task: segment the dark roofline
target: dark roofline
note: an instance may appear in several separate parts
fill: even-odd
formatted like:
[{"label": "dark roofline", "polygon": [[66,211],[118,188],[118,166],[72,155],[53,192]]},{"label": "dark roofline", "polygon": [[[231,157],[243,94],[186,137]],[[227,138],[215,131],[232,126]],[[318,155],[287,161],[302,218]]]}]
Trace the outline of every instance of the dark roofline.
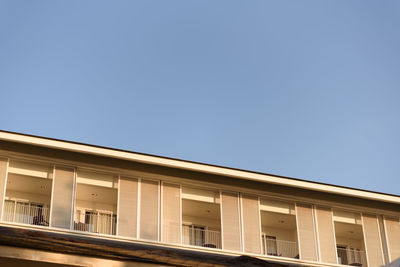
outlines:
[{"label": "dark roofline", "polygon": [[255,171],[224,166],[200,162],[181,159],[170,157],[162,156],[151,154],[133,151],[103,146],[79,142],[60,139],[47,137],[10,131],[0,129],[0,132],[19,135],[24,136],[38,138],[47,139],[47,140],[64,142],[72,144],[82,145],[89,146],[96,148],[112,150],[121,152],[132,153],[147,156],[153,157],[184,162],[198,164],[206,166],[222,168],[231,170],[240,171],[263,175],[274,176],[272,177],[282,178],[311,183],[341,188],[354,190],[371,193],[375,193],[390,196],[396,197],[400,197],[400,195],[393,194],[363,189],[345,186],[326,183],[307,180],[299,178],[285,176]]},{"label": "dark roofline", "polygon": [[301,264],[287,263],[269,260],[263,260],[255,257],[223,254],[221,250],[199,251],[194,251],[189,249],[147,244],[132,240],[126,241],[102,238],[98,238],[93,236],[51,232],[46,229],[35,229],[17,228],[10,226],[0,225],[0,245],[18,247],[57,253],[87,256],[106,259],[125,261],[159,264],[170,266],[178,266],[185,267],[190,266],[219,267],[233,267],[237,266],[248,267],[295,267]]}]

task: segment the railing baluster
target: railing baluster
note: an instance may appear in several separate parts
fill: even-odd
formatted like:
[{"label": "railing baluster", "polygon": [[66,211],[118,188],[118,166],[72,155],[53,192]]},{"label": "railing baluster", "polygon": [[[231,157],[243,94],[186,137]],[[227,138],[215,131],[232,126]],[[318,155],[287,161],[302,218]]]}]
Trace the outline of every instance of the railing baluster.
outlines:
[{"label": "railing baluster", "polygon": [[360,266],[367,266],[366,261],[366,252],[356,248],[343,248],[339,247],[337,248],[338,260],[339,264],[345,265]]},{"label": "railing baluster", "polygon": [[183,244],[187,245],[198,246],[204,247],[217,248],[221,249],[221,232],[219,231],[210,230],[202,229],[202,228],[191,225],[182,225],[182,240]]}]

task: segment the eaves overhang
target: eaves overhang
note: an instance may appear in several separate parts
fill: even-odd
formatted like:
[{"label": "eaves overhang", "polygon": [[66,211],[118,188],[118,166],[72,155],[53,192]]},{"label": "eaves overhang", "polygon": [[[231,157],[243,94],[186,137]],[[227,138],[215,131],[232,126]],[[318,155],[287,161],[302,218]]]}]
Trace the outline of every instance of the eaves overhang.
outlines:
[{"label": "eaves overhang", "polygon": [[0,130],[0,140],[50,148],[54,149],[101,156],[142,163],[199,172],[220,175],[240,179],[280,185],[290,187],[348,196],[372,200],[376,201],[400,204],[400,196],[340,186],[323,183],[308,181],[300,179],[274,175],[226,167],[207,164],[141,153],[74,142],[50,138],[12,132]]}]

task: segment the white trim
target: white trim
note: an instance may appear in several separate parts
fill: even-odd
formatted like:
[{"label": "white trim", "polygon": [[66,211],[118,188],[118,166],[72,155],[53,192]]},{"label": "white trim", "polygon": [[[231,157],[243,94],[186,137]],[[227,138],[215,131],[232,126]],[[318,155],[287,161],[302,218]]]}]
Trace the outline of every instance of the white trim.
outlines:
[{"label": "white trim", "polygon": [[261,218],[260,201],[260,197],[257,197],[257,204],[259,220],[259,235],[260,245],[260,249],[259,254],[262,254],[263,252],[262,234],[262,222]]},{"label": "white trim", "polygon": [[223,207],[222,192],[223,191],[219,190],[220,200],[220,221],[221,237],[221,248],[223,251],[224,247],[224,238],[223,221]]},{"label": "white trim", "polygon": [[140,217],[141,207],[141,178],[138,178],[138,191],[137,198],[138,196],[137,205],[137,226],[136,224],[137,231],[136,238],[139,239],[140,239],[140,227],[141,221],[140,223],[141,215]]},{"label": "white trim", "polygon": [[361,217],[361,222],[362,228],[363,238],[365,253],[367,264],[367,266],[370,266],[369,261],[368,253],[368,249],[366,241],[365,229],[364,224],[364,217],[362,213],[359,213]]},{"label": "white trim", "polygon": [[389,263],[392,262],[391,255],[390,244],[386,229],[387,229],[386,220],[385,216],[383,216],[384,229],[385,233],[386,242],[388,255]]},{"label": "white trim", "polygon": [[182,211],[182,186],[183,185],[179,184],[179,188],[180,188],[179,192],[180,204],[180,244],[183,245],[183,231],[182,227],[183,229],[182,223],[183,225],[182,220],[183,220],[182,217],[183,216]]},{"label": "white trim", "polygon": [[161,221],[161,215],[160,217],[161,209],[161,182],[159,179],[157,186],[158,191],[157,192],[157,196],[158,200],[157,207],[158,208],[157,213],[158,218],[157,219],[158,226],[157,229],[157,241],[160,242],[160,237],[161,231],[160,233]]},{"label": "white trim", "polygon": [[315,247],[316,257],[316,261],[321,261],[320,259],[320,255],[319,238],[319,235],[317,239],[317,226],[316,219],[317,221],[316,214],[316,207],[317,206],[313,205],[310,207],[312,208],[313,226],[314,233]]},{"label": "white trim", "polygon": [[118,187],[117,191],[118,189],[117,198],[117,211],[116,228],[116,235],[119,235],[119,219],[120,203],[120,175],[118,175]]},{"label": "white trim", "polygon": [[159,235],[162,237],[158,239],[160,240],[158,241],[167,243],[164,239],[163,234],[163,230],[164,212],[163,208],[164,206],[164,199],[163,195],[164,191],[164,181],[160,181],[160,194],[159,209],[159,218],[160,216],[159,223]]},{"label": "white trim", "polygon": [[70,229],[73,230],[74,230],[74,222],[75,210],[76,196],[77,178],[77,169],[75,168],[73,168],[74,173],[73,182],[72,200],[71,207],[72,212],[71,216]]},{"label": "white trim", "polygon": [[246,180],[250,180],[281,185],[337,194],[363,198],[400,204],[400,196],[396,196],[364,191],[350,188],[346,188],[332,185],[322,184],[282,177],[239,170],[184,161],[153,156],[98,147],[93,146],[43,138],[5,132],[0,131],[0,140],[23,143],[57,149],[109,157],[144,163],[196,171],[221,175]]},{"label": "white trim", "polygon": [[3,221],[4,208],[6,196],[6,191],[8,179],[8,174],[9,162],[10,162],[9,158],[6,158],[7,162],[6,163],[5,175],[4,182],[4,186],[2,190],[3,190],[3,196],[1,202],[2,200],[2,208],[0,216],[0,221]]},{"label": "white trim", "polygon": [[239,238],[239,251],[243,251],[243,247],[242,230],[242,225],[241,215],[240,202],[240,193],[236,192],[235,191],[237,205],[238,215]]},{"label": "white trim", "polygon": [[239,193],[240,216],[240,220],[241,224],[240,223],[241,228],[241,232],[240,230],[242,243],[242,248],[241,252],[245,252],[245,245],[244,232],[244,228],[243,211],[243,206],[242,193]]},{"label": "white trim", "polygon": [[381,249],[381,252],[383,264],[384,266],[386,263],[386,261],[385,256],[383,250],[383,245],[381,233],[380,224],[379,219],[377,215],[373,215],[376,217],[378,232],[379,237],[379,241]]},{"label": "white trim", "polygon": [[389,264],[389,254],[388,243],[386,235],[386,231],[385,227],[384,216],[380,215],[378,215],[379,228],[381,235],[381,243],[383,246],[384,260],[385,264]]},{"label": "white trim", "polygon": [[295,203],[295,207],[296,219],[296,224],[297,234],[299,253],[299,259],[302,260],[301,249],[300,234],[298,220],[298,209],[297,207],[298,203]]},{"label": "white trim", "polygon": [[49,215],[50,213],[49,220],[49,226],[52,226],[52,221],[53,213],[52,215],[53,207],[54,194],[55,178],[55,170],[56,168],[54,164],[53,167],[53,173],[51,181],[52,179],[51,199],[50,202],[50,206]]},{"label": "white trim", "polygon": [[337,244],[338,246],[336,239],[336,233],[334,221],[333,216],[333,212],[332,208],[330,208],[331,212],[332,230],[333,229],[334,245],[335,252],[336,258],[336,264],[340,264],[338,263],[338,259]]}]

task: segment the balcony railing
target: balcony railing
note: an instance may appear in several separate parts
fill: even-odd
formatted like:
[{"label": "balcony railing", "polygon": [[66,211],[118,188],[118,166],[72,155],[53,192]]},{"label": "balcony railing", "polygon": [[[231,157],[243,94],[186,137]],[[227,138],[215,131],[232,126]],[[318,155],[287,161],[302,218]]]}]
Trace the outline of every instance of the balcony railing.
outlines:
[{"label": "balcony railing", "polygon": [[273,238],[271,238],[265,235],[262,235],[263,249],[263,254],[267,255],[284,257],[293,258],[299,258],[299,256],[297,242],[290,241],[280,240]]},{"label": "balcony railing", "polygon": [[204,247],[215,248],[222,249],[221,242],[221,231],[208,230],[201,226],[189,225],[182,225],[182,236],[183,244],[188,245]]},{"label": "balcony railing", "polygon": [[4,221],[27,224],[45,226],[49,226],[49,209],[33,204],[34,203],[23,202],[5,201],[4,215],[3,216]]},{"label": "balcony railing", "polygon": [[357,266],[361,266],[365,267],[367,266],[366,257],[366,252],[359,249],[351,248],[337,248],[338,259],[338,263],[344,265]]},{"label": "balcony railing", "polygon": [[81,216],[81,212],[76,212],[75,215],[74,226],[74,230],[96,233],[112,235],[116,235],[116,222],[117,216],[113,214],[109,213],[105,213],[96,211],[87,212]]}]

